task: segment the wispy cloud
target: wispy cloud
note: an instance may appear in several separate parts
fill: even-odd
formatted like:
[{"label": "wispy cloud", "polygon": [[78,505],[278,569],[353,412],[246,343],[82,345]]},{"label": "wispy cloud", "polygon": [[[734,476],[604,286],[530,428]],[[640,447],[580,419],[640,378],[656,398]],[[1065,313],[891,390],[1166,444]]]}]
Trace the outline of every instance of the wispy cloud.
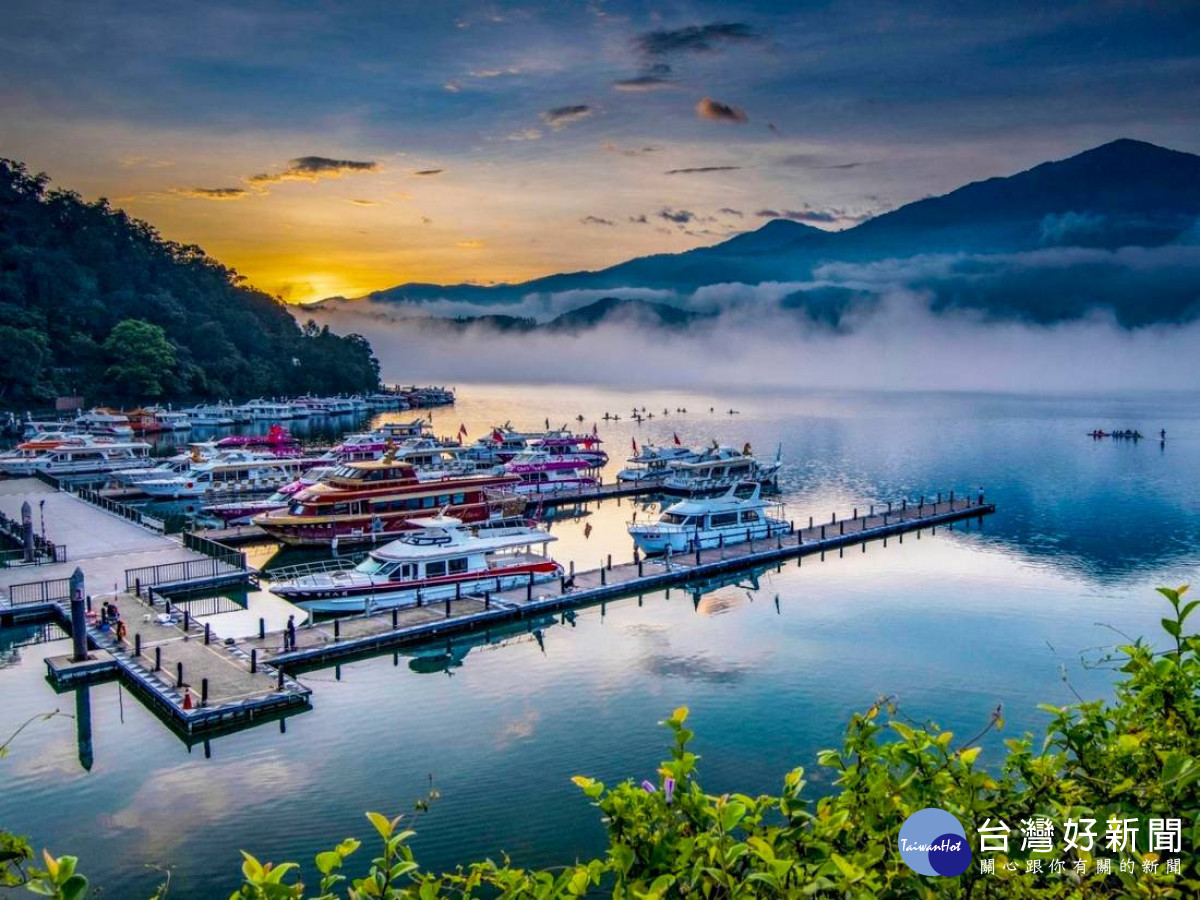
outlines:
[{"label": "wispy cloud", "polygon": [[725,44],[758,41],[762,36],[747,24],[730,22],[715,22],[709,24],[672,29],[654,30],[635,37],[635,46],[642,52],[652,57],[682,52],[712,52]]},{"label": "wispy cloud", "polygon": [[366,207],[380,206],[379,202],[367,199],[351,199],[347,201],[354,205]]},{"label": "wispy cloud", "polygon": [[519,66],[506,66],[508,67],[490,68],[471,70],[469,73],[472,77],[484,79],[488,79],[521,74],[522,70]]},{"label": "wispy cloud", "polygon": [[735,171],[742,169],[742,166],[726,165],[722,166],[714,166],[692,167],[671,169],[664,172],[666,175],[707,173]]},{"label": "wispy cloud", "polygon": [[628,221],[633,224],[649,224],[649,220],[645,214],[639,214],[641,215],[628,217]]},{"label": "wispy cloud", "polygon": [[663,219],[680,225],[690,223],[697,216],[692,211],[683,209],[678,210],[674,210],[670,208],[664,208],[656,214]]},{"label": "wispy cloud", "polygon": [[475,239],[456,241],[455,246],[460,249],[469,250],[477,250],[485,247],[485,243],[483,240]]},{"label": "wispy cloud", "polygon": [[455,80],[449,80],[443,83],[443,89],[448,92],[455,93],[461,92],[462,88],[461,83]]},{"label": "wispy cloud", "polygon": [[810,224],[830,224],[840,222],[858,222],[870,217],[869,213],[863,213],[836,207],[818,208],[805,204],[803,208],[798,210],[764,208],[756,211],[755,215],[762,218],[782,218]]},{"label": "wispy cloud", "polygon": [[594,110],[591,106],[583,104],[578,104],[552,108],[543,112],[540,117],[546,124],[553,128],[558,129],[570,124],[589,118],[593,115]]},{"label": "wispy cloud", "polygon": [[741,210],[725,207],[718,210],[718,212],[723,214],[740,217],[744,217],[744,213]]},{"label": "wispy cloud", "polygon": [[260,184],[291,180],[317,181],[322,178],[339,177],[344,174],[348,174],[377,171],[380,165],[374,161],[362,161],[313,156],[304,156],[289,160],[287,166],[283,171],[275,173],[262,173],[246,179],[253,184]]},{"label": "wispy cloud", "polygon": [[589,214],[580,219],[580,223],[587,225],[615,226],[615,222],[611,220]]},{"label": "wispy cloud", "polygon": [[174,188],[173,193],[191,198],[220,201],[241,200],[251,193],[245,189],[229,187],[215,188],[205,188],[196,187],[192,188]]},{"label": "wispy cloud", "polygon": [[601,146],[607,152],[616,153],[625,156],[632,157],[656,152],[661,148],[651,145],[647,145],[640,147],[633,147],[627,148],[611,142],[607,142]]},{"label": "wispy cloud", "polygon": [[508,141],[527,141],[542,139],[543,133],[540,129],[531,127],[508,134],[504,139]]},{"label": "wispy cloud", "polygon": [[705,96],[694,108],[699,117],[707,120],[743,124],[748,121],[748,117],[744,111],[737,107],[717,101]]}]

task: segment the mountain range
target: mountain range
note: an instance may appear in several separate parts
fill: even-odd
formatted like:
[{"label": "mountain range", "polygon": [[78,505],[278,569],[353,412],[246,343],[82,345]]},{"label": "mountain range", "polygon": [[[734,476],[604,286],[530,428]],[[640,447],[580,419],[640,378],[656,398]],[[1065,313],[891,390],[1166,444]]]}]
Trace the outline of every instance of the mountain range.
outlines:
[{"label": "mountain range", "polygon": [[[698,307],[689,296],[706,285],[783,283],[781,306],[835,324],[851,309],[879,302],[891,291],[920,292],[934,310],[968,309],[984,317],[1050,323],[1106,312],[1127,327],[1192,320],[1200,309],[1200,156],[1123,138],[1013,175],[974,182],[942,196],[921,199],[841,231],[828,231],[782,218],[717,244],[680,253],[640,257],[605,269],[551,275],[522,283],[490,286],[405,283],[355,300],[330,298],[318,304],[334,316],[342,306],[369,301],[405,316],[422,314],[422,307],[434,300],[493,306],[498,315],[530,296],[575,291],[602,292],[599,304],[568,311],[554,327],[586,327],[641,306],[656,323],[677,326],[714,310]],[[664,303],[676,313],[646,306],[633,289],[669,292]]]}]

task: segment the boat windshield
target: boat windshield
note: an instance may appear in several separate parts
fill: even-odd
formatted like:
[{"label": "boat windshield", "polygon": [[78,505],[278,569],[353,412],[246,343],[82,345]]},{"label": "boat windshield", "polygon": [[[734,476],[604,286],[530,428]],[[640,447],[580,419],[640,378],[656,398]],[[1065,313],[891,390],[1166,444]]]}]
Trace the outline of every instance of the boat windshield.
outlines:
[{"label": "boat windshield", "polygon": [[373,575],[382,573],[384,569],[391,565],[386,562],[369,556],[355,567],[355,571],[365,574]]},{"label": "boat windshield", "polygon": [[696,524],[695,517],[674,513],[664,513],[659,521],[664,524],[679,525],[691,525]]}]

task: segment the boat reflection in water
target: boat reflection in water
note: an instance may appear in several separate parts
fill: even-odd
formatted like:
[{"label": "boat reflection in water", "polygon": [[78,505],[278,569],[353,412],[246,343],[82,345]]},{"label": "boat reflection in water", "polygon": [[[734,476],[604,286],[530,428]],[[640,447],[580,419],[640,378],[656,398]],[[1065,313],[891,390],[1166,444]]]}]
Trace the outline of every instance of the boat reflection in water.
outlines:
[{"label": "boat reflection in water", "polygon": [[454,675],[453,670],[461,667],[470,652],[479,648],[496,649],[514,644],[532,641],[545,651],[545,631],[559,623],[559,619],[551,615],[544,615],[521,621],[508,623],[450,642],[423,645],[404,651],[401,655],[408,657],[408,669],[419,674],[439,674]]}]

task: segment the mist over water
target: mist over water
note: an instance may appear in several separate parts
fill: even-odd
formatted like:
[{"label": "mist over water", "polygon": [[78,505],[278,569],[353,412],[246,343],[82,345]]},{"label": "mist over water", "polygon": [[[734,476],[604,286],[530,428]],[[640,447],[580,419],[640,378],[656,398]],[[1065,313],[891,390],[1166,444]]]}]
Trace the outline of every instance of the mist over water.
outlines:
[{"label": "mist over water", "polygon": [[[759,285],[729,284],[704,287],[676,306],[716,313],[685,328],[659,328],[635,308],[584,331],[504,331],[484,322],[454,326],[403,318],[432,310],[427,306],[361,301],[313,310],[313,317],[337,331],[357,331],[372,340],[386,380],[443,382],[478,381],[590,384],[630,387],[773,389],[940,390],[1054,392],[1200,388],[1200,368],[1193,355],[1200,344],[1200,323],[1123,329],[1111,315],[1099,312],[1083,319],[1049,325],[990,319],[972,310],[930,311],[930,294],[890,288],[871,303],[852,307],[836,327],[780,307],[780,300],[798,289],[795,283],[772,283]],[[527,310],[564,310],[580,306],[580,291],[531,298],[520,305]],[[489,313],[522,314],[506,305],[486,307]],[[597,292],[624,297],[631,291]]]}]

